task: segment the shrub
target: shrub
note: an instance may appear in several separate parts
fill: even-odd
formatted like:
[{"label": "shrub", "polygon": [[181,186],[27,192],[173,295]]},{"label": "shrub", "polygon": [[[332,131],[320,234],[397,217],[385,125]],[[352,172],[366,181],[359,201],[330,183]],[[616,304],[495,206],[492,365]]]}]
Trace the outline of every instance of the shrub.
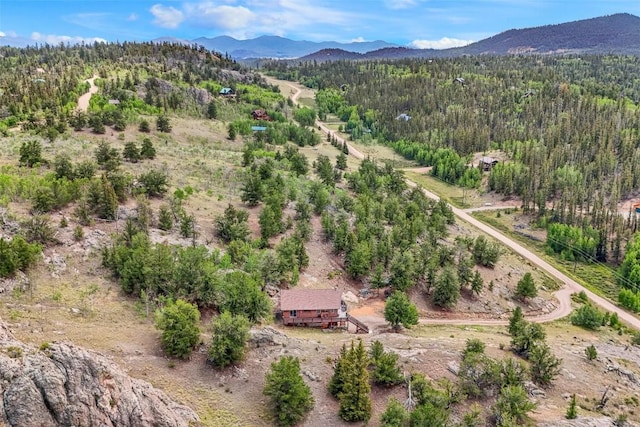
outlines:
[{"label": "shrub", "polygon": [[599,309],[589,304],[585,304],[578,309],[571,317],[571,322],[573,325],[580,326],[584,328],[592,330],[596,330],[602,325],[603,315]]},{"label": "shrub", "polygon": [[162,345],[163,349],[168,355],[181,358],[187,358],[195,346],[199,342],[200,332],[198,325],[200,318],[200,314],[196,306],[182,300],[170,301],[162,308],[156,311],[156,327],[162,330]]},{"label": "shrub", "polygon": [[246,343],[249,337],[250,321],[242,315],[233,315],[228,312],[224,312],[212,321],[212,340],[208,352],[208,361],[214,365],[223,368],[243,359]]},{"label": "shrub", "polygon": [[167,173],[161,170],[155,169],[150,170],[150,171],[139,176],[138,180],[145,192],[149,197],[156,197],[164,195],[168,189],[168,177]]}]

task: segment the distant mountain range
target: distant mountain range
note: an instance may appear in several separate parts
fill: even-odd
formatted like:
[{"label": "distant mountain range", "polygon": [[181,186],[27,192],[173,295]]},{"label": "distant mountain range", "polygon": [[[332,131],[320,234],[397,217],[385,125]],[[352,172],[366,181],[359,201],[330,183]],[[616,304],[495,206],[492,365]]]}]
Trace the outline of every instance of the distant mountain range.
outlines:
[{"label": "distant mountain range", "polygon": [[323,49],[338,49],[358,53],[364,53],[390,47],[395,47],[399,45],[381,41],[342,43],[331,41],[320,42],[302,41],[297,41],[277,36],[262,36],[254,39],[240,40],[226,36],[221,36],[213,38],[198,38],[191,41],[208,49],[227,54],[235,59],[256,58],[298,58]]},{"label": "distant mountain range", "polygon": [[[607,53],[640,55],[640,18],[630,14],[623,13],[560,24],[521,29],[512,29],[463,47],[447,49],[413,49],[382,41],[342,43],[330,41],[322,42],[298,41],[276,36],[262,36],[254,39],[240,40],[226,36],[210,38],[202,37],[192,40],[164,37],[152,40],[158,43],[166,42],[203,45],[207,49],[219,52],[238,60],[246,60],[250,58],[271,58],[325,61],[329,60],[386,59],[414,57],[419,58],[431,58],[489,54],[493,55],[524,54],[588,53],[601,54]],[[22,47],[34,43],[22,38],[0,37],[0,45],[10,45]]]},{"label": "distant mountain range", "polygon": [[586,54],[626,54],[640,56],[640,17],[624,13],[560,24],[523,29],[513,29],[463,47],[437,50],[433,49],[414,49],[399,47],[389,47],[365,53],[350,52],[342,49],[325,49],[297,59],[304,61],[350,60],[365,59],[420,58],[453,57],[467,55],[549,54],[581,53]]}]

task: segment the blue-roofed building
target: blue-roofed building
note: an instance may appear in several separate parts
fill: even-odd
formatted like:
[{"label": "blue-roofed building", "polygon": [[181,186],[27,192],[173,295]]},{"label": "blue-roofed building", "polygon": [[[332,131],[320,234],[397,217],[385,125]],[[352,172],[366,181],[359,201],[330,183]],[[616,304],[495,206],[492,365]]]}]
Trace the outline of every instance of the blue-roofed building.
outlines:
[{"label": "blue-roofed building", "polygon": [[223,96],[233,96],[234,94],[234,92],[232,88],[227,87],[223,87],[219,92],[220,95]]},{"label": "blue-roofed building", "polygon": [[257,132],[262,132],[266,131],[267,127],[265,126],[252,126],[251,129],[252,131]]}]

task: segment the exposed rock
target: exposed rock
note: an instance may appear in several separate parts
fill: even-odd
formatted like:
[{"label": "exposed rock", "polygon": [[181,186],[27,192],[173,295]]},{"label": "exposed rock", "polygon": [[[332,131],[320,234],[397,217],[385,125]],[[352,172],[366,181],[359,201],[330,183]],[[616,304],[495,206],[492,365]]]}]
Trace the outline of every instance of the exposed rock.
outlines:
[{"label": "exposed rock", "polygon": [[302,373],[312,381],[320,381],[321,379],[319,376],[310,371],[305,371]]},{"label": "exposed rock", "polygon": [[449,361],[447,365],[447,369],[452,373],[457,376],[460,370],[460,364],[456,361]]},{"label": "exposed rock", "polygon": [[249,345],[253,347],[274,346],[286,345],[288,338],[285,334],[273,328],[273,327],[268,326],[261,329],[256,328],[252,328],[250,332],[250,337],[248,341]]},{"label": "exposed rock", "polygon": [[634,372],[628,369],[622,367],[614,363],[610,363],[606,365],[607,372],[614,371],[619,375],[625,378],[633,384],[635,385],[639,385],[640,381]]},{"label": "exposed rock", "polygon": [[22,291],[28,290],[30,286],[30,280],[26,274],[21,271],[17,271],[13,277],[9,278],[0,279],[0,293],[9,292],[13,291],[15,289]]},{"label": "exposed rock", "polygon": [[147,382],[129,377],[118,367],[104,356],[66,343],[53,343],[39,350],[33,349],[16,340],[4,324],[0,324],[0,423],[11,427],[48,426],[139,426],[186,427],[199,421],[197,415],[188,407],[175,403],[163,392],[154,388]]},{"label": "exposed rock", "polygon": [[527,391],[528,395],[534,398],[545,398],[546,396],[546,392],[531,381],[525,381],[524,386],[525,390]]},{"label": "exposed rock", "polygon": [[343,299],[346,303],[357,304],[359,300],[357,296],[350,291],[348,291],[342,294],[342,301]]},{"label": "exposed rock", "polygon": [[[584,418],[580,417],[573,420],[562,420],[550,422],[541,423],[537,424],[537,427],[610,427],[615,425],[614,420],[610,418],[606,417],[595,418],[591,417]],[[633,426],[636,424],[627,423],[628,426]]]}]

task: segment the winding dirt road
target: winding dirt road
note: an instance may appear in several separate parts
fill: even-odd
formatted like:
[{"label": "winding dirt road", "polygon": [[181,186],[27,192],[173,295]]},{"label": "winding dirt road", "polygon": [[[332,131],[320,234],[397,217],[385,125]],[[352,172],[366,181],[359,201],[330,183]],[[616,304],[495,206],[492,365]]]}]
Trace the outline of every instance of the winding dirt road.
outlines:
[{"label": "winding dirt road", "polygon": [[76,109],[78,111],[87,112],[90,103],[90,99],[92,95],[98,92],[98,87],[94,83],[95,79],[99,76],[95,75],[91,78],[86,80],[90,85],[89,91],[78,98],[78,105]]},{"label": "winding dirt road", "polygon": [[[635,329],[640,330],[640,319],[612,303],[608,300],[595,294],[582,286],[578,283],[523,246],[491,227],[475,219],[465,210],[450,206],[457,218],[470,224],[499,241],[549,274],[565,284],[554,295],[558,302],[556,309],[546,314],[526,318],[535,322],[548,322],[568,316],[571,312],[571,294],[584,291],[592,302],[607,311],[617,313],[619,319]],[[509,322],[505,320],[495,319],[431,319],[421,318],[420,324],[452,324],[475,325],[503,325]],[[352,146],[344,139],[331,130],[322,121],[317,121],[316,125],[325,133],[333,135],[338,141],[347,145],[350,154],[359,159],[364,159],[365,155]],[[283,82],[295,91],[290,98],[295,104],[302,91],[298,87],[288,82]],[[439,196],[423,188],[425,195],[435,200],[439,200]],[[407,179],[407,184],[412,187],[418,186],[415,182]]]}]

